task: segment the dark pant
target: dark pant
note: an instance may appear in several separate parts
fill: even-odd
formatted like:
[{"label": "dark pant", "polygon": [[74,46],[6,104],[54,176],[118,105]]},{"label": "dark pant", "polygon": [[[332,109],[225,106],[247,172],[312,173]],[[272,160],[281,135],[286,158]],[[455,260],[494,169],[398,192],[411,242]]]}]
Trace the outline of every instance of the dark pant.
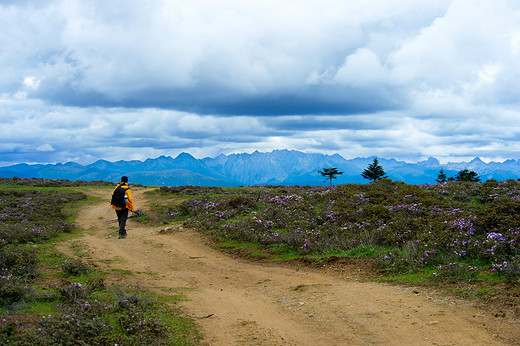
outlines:
[{"label": "dark pant", "polygon": [[116,212],[119,224],[119,235],[122,236],[126,236],[126,223],[128,216],[129,211],[128,209],[124,209],[122,210],[116,210]]}]

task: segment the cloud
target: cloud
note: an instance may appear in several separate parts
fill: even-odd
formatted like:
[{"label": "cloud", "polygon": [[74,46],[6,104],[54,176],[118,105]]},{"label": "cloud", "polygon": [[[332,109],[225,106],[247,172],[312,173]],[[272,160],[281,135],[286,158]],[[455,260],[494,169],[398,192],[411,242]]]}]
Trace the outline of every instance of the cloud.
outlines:
[{"label": "cloud", "polygon": [[390,82],[388,72],[384,69],[378,56],[370,50],[366,48],[360,48],[346,58],[344,64],[339,69],[334,77],[334,80],[341,84],[363,87],[373,87],[380,83],[387,84]]},{"label": "cloud", "polygon": [[443,16],[436,19],[428,26],[423,28],[420,33],[402,44],[400,48],[390,55],[389,60],[394,78],[409,85],[415,85],[424,90],[445,90],[449,93],[466,97],[473,103],[481,102],[483,95],[496,97],[495,101],[501,102],[499,95],[493,92],[494,88],[502,89],[504,76],[518,76],[518,66],[513,48],[520,18],[520,6],[507,1],[499,1],[495,2],[479,1],[472,3],[465,1],[453,1]]},{"label": "cloud", "polygon": [[51,152],[55,151],[55,150],[52,145],[51,145],[47,143],[45,144],[43,144],[37,147],[36,150],[40,152]]},{"label": "cloud", "polygon": [[520,132],[518,80],[520,76],[520,5],[508,0],[487,1],[445,0],[424,3],[410,0],[368,1],[313,0],[291,1],[153,1],[118,0],[108,1],[4,1],[0,6],[0,122],[0,150],[3,162],[61,162],[75,160],[85,164],[96,159],[141,159],[161,155],[175,155],[185,150],[200,157],[225,153],[283,148],[327,153],[336,152],[349,157],[374,155],[412,160],[430,156],[463,158],[471,156],[520,158],[517,144]]},{"label": "cloud", "polygon": [[[8,41],[18,52],[18,65],[40,83],[27,90],[29,96],[44,99],[57,104],[85,107],[89,106],[132,107],[156,107],[211,114],[231,115],[333,114],[366,112],[396,108],[393,99],[402,99],[398,89],[395,93],[384,82],[380,89],[357,88],[387,80],[378,56],[372,52],[367,63],[369,49],[365,45],[375,46],[375,37],[389,30],[391,40],[394,24],[416,7],[404,1],[372,7],[362,2],[347,3],[338,1],[319,2],[309,1],[282,4],[269,1],[262,3],[225,1],[213,4],[197,1],[187,3],[179,1],[148,4],[115,1],[110,3],[69,1],[50,3],[47,7],[32,9],[8,7],[4,14],[25,37],[30,32],[34,35],[33,42],[42,42],[33,50],[27,50],[17,40]],[[395,11],[392,6],[407,4],[408,11]],[[370,37],[364,30],[365,26],[374,31]],[[372,49],[384,52],[386,48],[374,47]],[[427,24],[431,18],[429,14],[424,16]],[[39,58],[37,70],[33,60]],[[15,35],[14,29],[10,29],[9,35]],[[388,23],[381,27],[381,19]],[[56,20],[44,20],[51,16]]]}]

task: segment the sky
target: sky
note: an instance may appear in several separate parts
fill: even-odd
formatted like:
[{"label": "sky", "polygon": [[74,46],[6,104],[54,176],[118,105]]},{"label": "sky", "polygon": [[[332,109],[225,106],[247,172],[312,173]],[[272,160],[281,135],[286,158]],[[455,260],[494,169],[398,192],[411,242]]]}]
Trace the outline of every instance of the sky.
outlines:
[{"label": "sky", "polygon": [[200,158],[236,153],[267,152],[280,148],[312,153],[339,154],[348,159],[373,156],[416,162],[434,157],[445,163],[468,161],[478,156],[486,162],[520,158],[520,0],[444,0],[428,1],[406,0],[154,0],[146,1],[124,0],[1,0],[0,11],[0,164],[70,162],[88,164],[98,160],[143,160],[163,155],[175,157],[183,151]]}]

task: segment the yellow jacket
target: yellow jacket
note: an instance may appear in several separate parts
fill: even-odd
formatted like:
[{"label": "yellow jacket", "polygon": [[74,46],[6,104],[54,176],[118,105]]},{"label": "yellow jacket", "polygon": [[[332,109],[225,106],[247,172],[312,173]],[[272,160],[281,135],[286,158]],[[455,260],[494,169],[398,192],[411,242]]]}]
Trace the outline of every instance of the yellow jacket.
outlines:
[{"label": "yellow jacket", "polygon": [[[124,188],[125,190],[125,195],[126,195],[128,199],[125,207],[133,212],[135,212],[131,191],[127,183],[119,183],[114,189],[114,191],[120,186]],[[118,210],[122,210],[123,208],[112,205],[111,205],[113,209]]]}]

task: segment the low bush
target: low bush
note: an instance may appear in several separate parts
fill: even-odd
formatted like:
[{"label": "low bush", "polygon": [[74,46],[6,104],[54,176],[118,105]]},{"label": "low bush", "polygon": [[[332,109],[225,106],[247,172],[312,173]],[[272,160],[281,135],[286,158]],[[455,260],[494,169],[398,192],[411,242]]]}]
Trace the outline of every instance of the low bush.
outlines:
[{"label": "low bush", "polygon": [[84,345],[107,344],[116,344],[112,334],[113,327],[104,320],[99,318],[83,315],[69,314],[71,315],[44,316],[40,322],[37,330],[13,339],[15,343],[39,345]]},{"label": "low bush", "polygon": [[14,275],[20,278],[25,279],[33,278],[37,275],[37,271],[39,263],[39,258],[38,260],[36,249],[31,247],[11,246],[0,248],[0,272]]},{"label": "low bush", "polygon": [[4,308],[9,308],[13,304],[18,302],[23,301],[27,294],[29,289],[25,280],[23,280],[18,277],[6,272],[0,272],[0,306]]},{"label": "low bush", "polygon": [[71,275],[75,275],[75,276],[87,274],[91,271],[91,267],[86,263],[85,263],[79,259],[67,259],[69,260],[65,260],[62,264],[62,270],[66,273]]},{"label": "low bush", "polygon": [[498,263],[492,263],[492,271],[498,275],[502,277],[507,281],[517,281],[520,276],[520,259],[517,257],[513,257],[509,262],[505,261]]},{"label": "low bush", "polygon": [[159,189],[160,192],[164,194],[190,195],[206,195],[221,194],[225,192],[224,188],[215,187],[211,187],[189,186],[176,186],[172,187],[162,186]]},{"label": "low bush", "polygon": [[451,262],[439,265],[435,269],[433,275],[434,279],[462,280],[470,281],[476,278],[479,272],[479,268],[477,266],[473,266],[466,263],[456,262]]},{"label": "low bush", "polygon": [[63,206],[68,203],[74,203],[87,197],[80,193],[59,193],[54,191],[44,192],[33,190],[0,190],[0,247],[10,244],[25,244],[31,242],[35,243],[50,239],[62,232],[69,232],[73,229],[74,225],[64,221],[66,218],[62,211]]},{"label": "low bush", "polygon": [[5,185],[18,185],[22,186],[45,187],[66,187],[89,186],[106,186],[114,184],[110,182],[95,180],[97,181],[85,181],[81,180],[73,181],[65,179],[57,179],[35,178],[20,178],[15,177],[11,178],[0,178],[0,184]]}]

